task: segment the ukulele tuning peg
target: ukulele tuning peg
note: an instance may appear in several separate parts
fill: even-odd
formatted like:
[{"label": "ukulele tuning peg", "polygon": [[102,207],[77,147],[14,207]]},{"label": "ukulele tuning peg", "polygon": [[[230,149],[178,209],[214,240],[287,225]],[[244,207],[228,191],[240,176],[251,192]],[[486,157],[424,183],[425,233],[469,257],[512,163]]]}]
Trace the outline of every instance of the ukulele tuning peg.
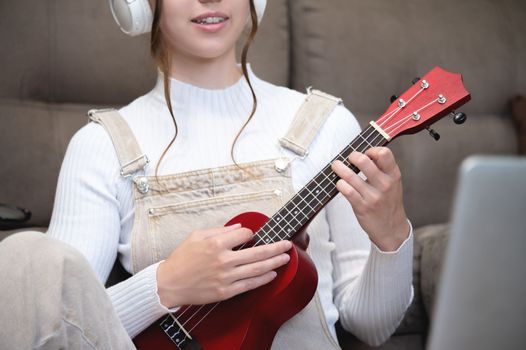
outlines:
[{"label": "ukulele tuning peg", "polygon": [[396,95],[392,95],[390,98],[390,102],[392,103],[398,99],[398,96]]},{"label": "ukulele tuning peg", "polygon": [[427,129],[430,135],[435,141],[439,141],[440,138],[440,134],[438,133],[434,130],[428,127],[425,129]]},{"label": "ukulele tuning peg", "polygon": [[421,78],[419,77],[414,78],[411,82],[413,86],[415,84],[419,81],[420,81]]},{"label": "ukulele tuning peg", "polygon": [[465,113],[461,112],[454,112],[453,115],[453,119],[454,123],[458,125],[462,124],[467,120],[467,116]]}]

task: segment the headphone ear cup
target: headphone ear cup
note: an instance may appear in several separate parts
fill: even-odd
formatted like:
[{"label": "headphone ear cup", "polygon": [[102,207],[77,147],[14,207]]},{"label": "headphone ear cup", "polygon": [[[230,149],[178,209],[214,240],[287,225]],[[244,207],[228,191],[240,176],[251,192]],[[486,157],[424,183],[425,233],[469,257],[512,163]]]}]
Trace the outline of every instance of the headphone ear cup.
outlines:
[{"label": "headphone ear cup", "polygon": [[264,14],[267,3],[267,0],[254,0],[254,4],[256,12],[258,19],[258,23],[260,23],[262,18]]},{"label": "headphone ear cup", "polygon": [[109,0],[110,7],[113,17],[123,32],[131,36],[134,36],[146,33],[151,31],[153,16],[148,0]]}]

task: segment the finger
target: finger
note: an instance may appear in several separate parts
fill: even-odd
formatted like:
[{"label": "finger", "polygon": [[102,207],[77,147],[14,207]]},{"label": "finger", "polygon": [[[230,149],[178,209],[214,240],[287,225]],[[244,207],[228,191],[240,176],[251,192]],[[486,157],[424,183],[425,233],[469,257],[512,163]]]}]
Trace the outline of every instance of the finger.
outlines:
[{"label": "finger", "polygon": [[206,239],[215,236],[223,234],[240,228],[242,224],[238,223],[229,226],[210,228],[197,231],[197,233],[201,238]]},{"label": "finger", "polygon": [[291,249],[292,245],[290,241],[286,240],[270,244],[257,246],[244,249],[233,252],[232,257],[232,262],[236,265],[243,265],[252,263],[268,259],[277,256],[286,252]]},{"label": "finger", "polygon": [[381,171],[372,159],[368,155],[358,152],[352,152],[349,157],[349,162],[353,164],[360,169],[367,178],[367,180],[372,186],[376,188],[385,186],[386,182],[390,180],[387,175]]},{"label": "finger", "polygon": [[342,193],[343,196],[347,198],[347,199],[351,204],[353,208],[358,208],[364,205],[364,199],[360,194],[360,193],[353,188],[353,187],[343,180],[339,180],[336,185],[336,187],[340,193]]},{"label": "finger", "polygon": [[372,191],[371,185],[367,183],[357,174],[346,165],[340,161],[335,161],[332,165],[333,171],[343,180],[352,187],[359,193],[361,197],[365,198],[369,196]]},{"label": "finger", "polygon": [[237,281],[230,285],[226,294],[226,299],[245,292],[251,290],[255,289],[272,281],[278,274],[274,271],[270,271],[262,275]]},{"label": "finger", "polygon": [[394,155],[390,149],[385,147],[374,147],[365,152],[366,155],[371,158],[380,170],[389,175],[391,175],[397,171],[398,167]]},{"label": "finger", "polygon": [[217,237],[222,247],[229,249],[239,246],[250,241],[253,237],[253,233],[250,229],[241,227],[233,230],[227,231],[224,235]]},{"label": "finger", "polygon": [[284,253],[265,260],[239,266],[233,269],[227,278],[233,282],[240,280],[259,276],[276,269],[284,265],[290,261],[290,255]]}]

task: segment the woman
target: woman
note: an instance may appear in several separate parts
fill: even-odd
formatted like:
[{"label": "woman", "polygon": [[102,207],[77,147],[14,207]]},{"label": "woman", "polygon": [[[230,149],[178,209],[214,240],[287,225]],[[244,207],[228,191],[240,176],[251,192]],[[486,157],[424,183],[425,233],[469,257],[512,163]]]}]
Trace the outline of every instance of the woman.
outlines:
[{"label": "woman", "polygon": [[[266,284],[276,276],[275,270],[288,262],[291,245],[287,240],[237,251],[232,249],[252,239],[252,231],[238,225],[222,226],[235,213],[258,210],[270,215],[280,207],[359,133],[359,126],[345,106],[337,105],[315,133],[306,156],[300,158],[278,141],[288,132],[297,111],[305,100],[304,94],[268,83],[256,77],[246,63],[246,53],[265,8],[266,0],[143,0],[131,5],[121,1],[109,1],[124,31],[134,34],[143,27],[152,30],[151,50],[159,68],[159,78],[153,90],[118,111],[126,123],[110,126],[119,116],[105,117],[103,113],[92,113],[93,122],[80,130],[71,140],[60,174],[56,200],[48,235],[75,247],[87,260],[102,283],[106,280],[117,254],[132,277],[108,289],[107,294],[118,317],[117,321],[106,297],[99,291],[89,293],[104,309],[103,327],[91,328],[89,321],[76,323],[63,316],[61,329],[73,327],[87,344],[100,343],[102,347],[132,347],[129,341],[162,315],[181,306],[217,302]],[[412,231],[403,208],[400,174],[392,154],[387,148],[372,148],[365,153],[353,152],[348,159],[366,175],[366,182],[341,161],[334,162],[331,167],[340,178],[336,186],[341,193],[311,222],[309,252],[319,272],[318,292],[304,311],[283,325],[276,336],[272,348],[338,348],[334,326],[339,317],[344,327],[365,341],[375,345],[384,342],[396,328],[412,298]],[[139,26],[118,16],[123,6],[142,6]],[[247,25],[251,30],[240,65],[236,64],[235,45]],[[108,324],[118,334],[106,339]],[[153,11],[153,23],[148,19],[150,7]],[[89,315],[90,305],[82,308]]]}]

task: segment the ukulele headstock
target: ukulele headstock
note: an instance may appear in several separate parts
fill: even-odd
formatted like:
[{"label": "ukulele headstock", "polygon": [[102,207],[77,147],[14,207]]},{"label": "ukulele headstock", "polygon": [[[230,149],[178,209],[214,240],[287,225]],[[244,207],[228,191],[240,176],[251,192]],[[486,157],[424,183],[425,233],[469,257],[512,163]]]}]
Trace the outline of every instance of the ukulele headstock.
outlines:
[{"label": "ukulele headstock", "polygon": [[470,100],[470,94],[465,88],[462,81],[462,75],[448,72],[439,67],[436,67],[422,78],[415,82],[413,86],[393,101],[385,113],[375,122],[370,123],[389,141],[402,134],[411,134],[416,133],[426,128],[444,116],[450,113]]}]

